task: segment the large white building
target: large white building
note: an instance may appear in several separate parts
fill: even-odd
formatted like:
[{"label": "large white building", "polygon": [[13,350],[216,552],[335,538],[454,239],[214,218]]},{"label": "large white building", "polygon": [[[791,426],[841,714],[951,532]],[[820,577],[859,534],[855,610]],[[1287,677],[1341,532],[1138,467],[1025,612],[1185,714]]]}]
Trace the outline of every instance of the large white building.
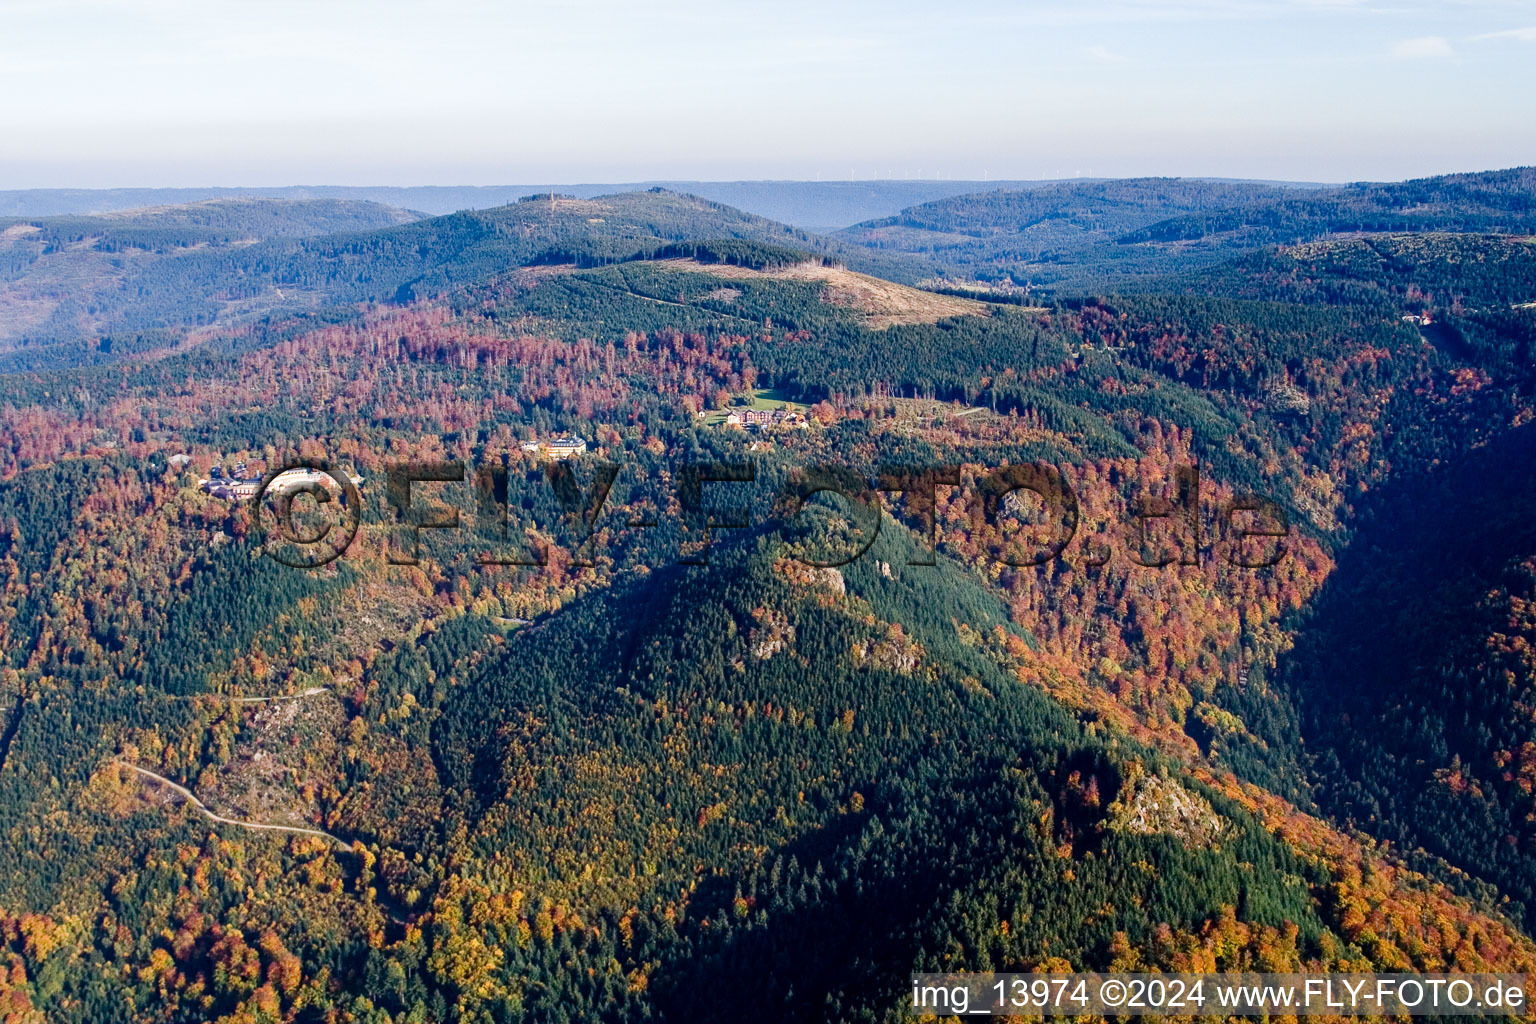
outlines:
[{"label": "large white building", "polygon": [[589,448],[586,440],[577,436],[569,436],[546,441],[530,441],[522,443],[521,449],[529,454],[542,455],[557,461],[562,461],[585,453]]}]

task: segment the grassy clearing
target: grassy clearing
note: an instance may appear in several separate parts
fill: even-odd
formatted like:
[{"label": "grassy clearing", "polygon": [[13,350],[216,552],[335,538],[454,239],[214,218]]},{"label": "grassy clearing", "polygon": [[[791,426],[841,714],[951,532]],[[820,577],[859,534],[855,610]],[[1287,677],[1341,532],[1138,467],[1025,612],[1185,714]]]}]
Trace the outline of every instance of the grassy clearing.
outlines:
[{"label": "grassy clearing", "polygon": [[953,317],[990,315],[990,309],[984,302],[920,290],[842,268],[810,262],[772,270],[759,271],[727,264],[702,264],[694,260],[676,259],[660,261],[671,268],[709,274],[729,280],[772,279],[814,282],[822,284],[821,302],[851,310],[866,329],[879,330],[898,325],[926,324]]},{"label": "grassy clearing", "polygon": [[[743,405],[733,405],[732,408],[749,408],[757,410],[772,410],[785,408],[807,414],[812,406],[793,400],[789,393],[778,389],[755,389],[751,394],[751,401]],[[704,417],[705,425],[716,426],[724,422],[729,410],[708,410]]]}]

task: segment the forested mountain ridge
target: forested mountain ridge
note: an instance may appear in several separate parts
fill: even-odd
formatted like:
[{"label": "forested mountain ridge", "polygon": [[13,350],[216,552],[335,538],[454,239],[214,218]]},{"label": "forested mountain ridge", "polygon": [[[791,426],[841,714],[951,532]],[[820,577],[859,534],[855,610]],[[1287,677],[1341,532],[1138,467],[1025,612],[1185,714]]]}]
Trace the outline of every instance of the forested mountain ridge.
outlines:
[{"label": "forested mountain ridge", "polygon": [[[199,343],[211,328],[226,328],[296,311],[339,311],[362,301],[402,301],[446,291],[531,262],[551,250],[576,248],[622,256],[674,242],[704,239],[740,239],[781,245],[847,260],[855,267],[909,282],[925,275],[924,266],[908,258],[867,253],[708,201],[659,189],[587,200],[548,196],[492,209],[418,220],[372,206],[392,227],[340,231],[350,207],[328,199],[286,207],[278,201],[239,201],[139,214],[15,222],[5,229],[0,254],[6,261],[0,300],[12,308],[0,341],[19,351],[9,357],[12,369],[100,362]],[[293,238],[278,227],[282,209],[316,215],[315,237]],[[250,233],[265,227],[272,235],[250,245]]]},{"label": "forested mountain ridge", "polygon": [[[186,204],[145,207],[86,215],[58,215],[43,217],[10,217],[0,221],[5,228],[34,226],[41,240],[57,248],[88,239],[112,247],[156,248],[162,246],[188,247],[199,242],[215,244],[283,237],[301,237],[393,226],[421,219],[422,214],[373,202],[332,199],[285,200],[242,198],[208,200]],[[127,229],[140,229],[139,235],[130,234]]]},{"label": "forested mountain ridge", "polygon": [[1509,170],[1428,178],[1396,183],[1364,183],[1306,193],[1251,211],[1240,208],[1203,215],[1179,216],[1122,236],[1121,243],[1217,240],[1230,247],[1296,243],[1345,232],[1439,231],[1528,234],[1536,230],[1536,168],[1524,167]]},{"label": "forested mountain ridge", "polygon": [[508,205],[529,194],[554,192],[584,199],[658,187],[700,197],[808,231],[827,232],[897,212],[915,204],[949,196],[1001,189],[1019,190],[1052,185],[1053,181],[973,181],[925,178],[879,180],[762,181],[654,181],[623,183],[539,183],[499,186],[418,186],[414,187],[308,186],[232,188],[21,189],[0,191],[0,217],[51,217],[103,213],[231,199],[323,199],[369,202],[436,215]]},{"label": "forested mountain ridge", "polygon": [[975,239],[1010,239],[1016,252],[1040,252],[1052,246],[1119,237],[1132,229],[1166,218],[1171,212],[1222,209],[1249,204],[1270,203],[1291,196],[1295,190],[1277,186],[1195,180],[1151,178],[1059,183],[1025,191],[994,190],[939,200],[909,208],[894,216],[866,222],[844,230],[840,236],[878,247],[889,238],[903,239],[902,229],[932,234],[935,246],[963,241],[946,235]]},{"label": "forested mountain ridge", "polygon": [[1176,179],[1129,179],[1121,180],[1059,183],[1025,191],[993,191],[937,200],[908,209],[895,216],[863,223],[838,232],[835,237],[880,251],[897,251],[923,255],[947,268],[952,275],[991,281],[1008,278],[1019,284],[1058,284],[1088,265],[1101,277],[1118,269],[1105,263],[1148,257],[1110,246],[1135,229],[1145,228],[1178,213],[1225,211],[1250,205],[1262,206],[1311,191],[1258,184]]},{"label": "forested mountain ridge", "polygon": [[1528,234],[1536,231],[1531,167],[1404,181],[1304,188],[1182,179],[1147,179],[1059,184],[1025,192],[997,191],[938,200],[840,231],[836,237],[878,249],[919,253],[946,265],[950,275],[1078,292],[1135,286],[1157,290],[1156,275],[1212,265],[1266,246],[1297,244],[1349,233],[1437,232]]},{"label": "forested mountain ridge", "polygon": [[[419,215],[374,203],[326,199],[304,200],[226,199],[89,216],[0,219],[0,349],[33,347],[51,350],[40,359],[65,364],[110,356],[115,342],[121,353],[179,341],[187,329],[206,322],[232,322],[264,312],[264,305],[241,300],[225,288],[225,294],[144,297],[145,283],[190,259],[207,263],[273,239],[298,238],[395,226],[419,219]],[[139,324],[138,344],[125,343],[120,333],[125,324]]]},{"label": "forested mountain ridge", "polygon": [[49,217],[104,213],[232,199],[333,200],[374,203],[436,215],[508,205],[529,194],[553,192],[588,198],[659,187],[675,192],[691,194],[810,231],[832,230],[935,198],[991,188],[1031,188],[1048,182],[1021,181],[891,180],[852,181],[656,181],[598,184],[550,183],[498,186],[418,186],[414,187],[310,186],[231,188],[20,189],[0,191],[0,217]]},{"label": "forested mountain ridge", "polygon": [[[21,1021],[134,1021],[897,1020],[911,969],[1533,969],[1531,886],[1528,475],[1488,471],[1523,466],[1536,400],[1523,242],[1462,232],[1340,240],[1240,257],[1211,274],[1209,290],[1174,276],[1161,292],[1034,305],[941,295],[841,268],[839,251],[690,198],[661,193],[592,202],[541,196],[486,217],[435,219],[358,235],[278,242],[383,300],[214,328],[196,348],[0,377],[0,714],[0,958],[7,1010]],[[267,558],[271,515],[198,486],[216,468],[258,475],[296,457],[328,461],[362,478],[358,538],[334,564],[306,571]],[[1027,564],[1058,523],[1031,500],[1004,502],[991,473],[1040,460],[1075,494],[1079,523],[1054,560]],[[1285,556],[1268,568],[1240,567],[1224,509],[1257,493],[1290,518]],[[461,461],[461,479],[414,485],[412,502],[457,508],[457,529],[403,530],[385,482],[390,465]],[[1198,531],[1140,532],[1137,510],[1181,496],[1199,464]],[[319,829],[351,846],[215,823],[133,768],[170,779],[228,821]],[[933,466],[954,468],[930,502],[879,477]],[[852,496],[797,502],[821,464]],[[588,449],[553,471],[538,445],[569,434]],[[700,1002],[727,980],[752,996],[746,1009]],[[1471,514],[1453,550],[1432,547],[1452,510]],[[729,426],[747,411],[785,415],[754,432]],[[398,258],[411,280],[367,275]],[[1421,512],[1393,511],[1428,488]]]}]

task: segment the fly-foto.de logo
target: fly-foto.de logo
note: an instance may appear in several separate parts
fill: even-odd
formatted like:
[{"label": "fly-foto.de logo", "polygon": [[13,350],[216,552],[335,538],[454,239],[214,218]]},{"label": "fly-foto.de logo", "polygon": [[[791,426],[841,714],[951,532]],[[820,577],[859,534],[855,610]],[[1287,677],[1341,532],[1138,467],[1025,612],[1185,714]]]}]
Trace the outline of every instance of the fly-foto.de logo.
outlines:
[{"label": "fly-foto.de logo", "polygon": [[[674,563],[707,565],[713,536],[722,530],[780,530],[796,525],[812,503],[836,508],[851,525],[854,538],[835,551],[790,555],[813,567],[848,565],[869,550],[887,518],[899,517],[911,524],[923,547],[907,564],[932,566],[947,528],[940,515],[940,495],[962,487],[966,526],[996,541],[986,546],[994,560],[1009,567],[1041,566],[1064,558],[1075,539],[1074,559],[1088,566],[1105,565],[1120,547],[1129,562],[1146,568],[1201,564],[1210,557],[1246,570],[1270,568],[1287,556],[1291,524],[1285,507],[1266,496],[1240,495],[1202,503],[1199,466],[1175,465],[1157,492],[1130,496],[1120,523],[1090,522],[1066,472],[1047,463],[1014,464],[989,469],[968,465],[887,465],[869,475],[836,463],[786,468],[748,460],[674,465],[645,481],[641,465],[588,461],[580,471],[564,460],[527,472],[503,462],[413,461],[386,466],[382,501],[365,499],[362,479],[318,461],[288,462],[265,473],[249,499],[268,556],[288,566],[319,569],[351,550],[366,516],[382,529],[388,564],[420,565],[426,535],[466,534],[477,565],[539,567],[549,563],[551,542],[528,544],[526,534],[562,524],[572,541],[566,563],[589,566],[596,535],[648,530],[670,539]],[[630,503],[611,500],[627,476],[630,497],[650,486],[646,501]],[[548,508],[556,522],[537,522],[539,507]],[[537,501],[530,488],[546,491]]]}]

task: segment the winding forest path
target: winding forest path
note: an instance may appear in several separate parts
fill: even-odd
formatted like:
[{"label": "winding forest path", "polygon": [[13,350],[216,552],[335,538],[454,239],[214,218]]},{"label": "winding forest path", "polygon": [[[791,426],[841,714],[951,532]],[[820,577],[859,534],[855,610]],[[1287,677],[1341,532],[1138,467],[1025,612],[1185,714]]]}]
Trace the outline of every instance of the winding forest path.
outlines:
[{"label": "winding forest path", "polygon": [[113,762],[142,776],[158,782],[169,788],[182,797],[203,815],[214,822],[242,827],[248,829],[284,832],[316,836],[330,840],[343,848],[350,850],[352,845],[329,833],[320,830],[282,825],[243,821],[216,814],[200,801],[190,790],[167,778],[147,769],[124,762]]},{"label": "winding forest path", "polygon": [[257,703],[301,699],[331,692],[330,687],[310,687],[300,692],[265,696],[236,697],[214,692],[199,692],[188,694],[165,694],[166,699],[181,700],[199,700],[212,697],[228,699],[236,703]]},{"label": "winding forest path", "polygon": [[256,703],[307,698],[321,694],[330,692],[329,687],[310,687],[299,693],[256,697],[245,697],[235,698],[235,703]]},{"label": "winding forest path", "polygon": [[24,714],[27,697],[26,689],[20,689],[17,694],[16,703],[7,715],[3,729],[0,733],[0,773],[4,770],[12,743],[19,729]]}]

